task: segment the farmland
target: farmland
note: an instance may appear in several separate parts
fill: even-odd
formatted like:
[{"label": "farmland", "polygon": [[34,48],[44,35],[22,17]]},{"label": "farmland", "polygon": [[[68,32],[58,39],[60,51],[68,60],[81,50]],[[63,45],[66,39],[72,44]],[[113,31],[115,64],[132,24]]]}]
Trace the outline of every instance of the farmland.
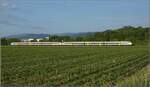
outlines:
[{"label": "farmland", "polygon": [[53,47],[55,46],[2,46],[2,58],[1,77],[2,85],[7,86],[62,86],[100,86],[109,84],[110,85],[115,85],[119,80],[123,80],[123,78],[128,77],[129,77],[139,71],[144,67],[148,65],[149,61],[149,51],[148,47],[144,46],[101,46],[103,47],[95,46],[84,46],[67,47],[63,46],[59,47],[60,46]]}]

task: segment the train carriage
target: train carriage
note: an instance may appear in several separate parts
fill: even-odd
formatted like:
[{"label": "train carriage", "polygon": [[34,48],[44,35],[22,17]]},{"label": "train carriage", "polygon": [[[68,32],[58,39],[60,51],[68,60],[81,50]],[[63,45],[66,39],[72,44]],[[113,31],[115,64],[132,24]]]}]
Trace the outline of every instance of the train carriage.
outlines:
[{"label": "train carriage", "polygon": [[70,46],[83,45],[83,46],[90,45],[106,46],[112,46],[127,45],[132,45],[132,42],[130,41],[91,41],[87,42],[12,42],[11,45],[45,45],[58,46],[58,45],[61,46],[61,45],[64,46],[62,45]]}]

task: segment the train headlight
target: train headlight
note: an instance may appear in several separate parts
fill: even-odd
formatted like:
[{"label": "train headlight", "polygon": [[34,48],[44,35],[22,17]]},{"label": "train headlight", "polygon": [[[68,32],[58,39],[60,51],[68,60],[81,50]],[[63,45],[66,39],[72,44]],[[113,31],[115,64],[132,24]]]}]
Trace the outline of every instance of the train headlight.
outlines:
[{"label": "train headlight", "polygon": [[130,43],[127,44],[132,45],[131,41]]}]

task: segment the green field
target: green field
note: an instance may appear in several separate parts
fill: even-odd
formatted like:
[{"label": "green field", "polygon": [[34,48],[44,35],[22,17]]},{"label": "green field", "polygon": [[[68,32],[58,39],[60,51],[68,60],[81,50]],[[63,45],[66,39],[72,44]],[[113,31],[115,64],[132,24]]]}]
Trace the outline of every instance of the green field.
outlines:
[{"label": "green field", "polygon": [[110,47],[104,46],[105,47],[93,46],[89,47],[85,46],[68,47],[62,46],[55,46],[57,47],[49,46],[2,46],[2,66],[1,73],[2,73],[1,77],[2,85],[7,86],[62,86],[100,86],[109,85],[113,86],[117,84],[117,82],[122,80],[133,75],[144,67],[148,65],[149,61],[149,49],[148,47],[140,46],[108,46]]}]

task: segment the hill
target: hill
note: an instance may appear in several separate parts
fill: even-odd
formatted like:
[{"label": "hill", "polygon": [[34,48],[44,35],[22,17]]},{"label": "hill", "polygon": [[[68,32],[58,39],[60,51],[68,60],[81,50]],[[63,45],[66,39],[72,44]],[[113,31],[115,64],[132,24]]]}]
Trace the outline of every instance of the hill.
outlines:
[{"label": "hill", "polygon": [[48,34],[18,34],[16,35],[10,35],[5,37],[8,38],[12,38],[23,39],[36,38],[41,38],[48,37],[50,35]]},{"label": "hill", "polygon": [[83,37],[84,36],[93,35],[95,33],[93,32],[80,32],[76,33],[62,33],[56,34],[54,35],[61,36],[65,36],[76,37],[80,37],[78,36]]},{"label": "hill", "polygon": [[[130,41],[134,43],[132,44],[138,44],[145,45],[149,43],[149,33],[150,27],[138,27],[128,26],[124,26],[124,27],[117,29],[110,30],[106,30],[102,32],[93,32],[77,33],[64,33],[52,35],[46,34],[23,34],[7,36],[6,38],[12,38],[20,39],[37,38],[41,38],[48,37],[49,35],[49,40],[43,40],[43,42],[52,41],[63,41],[61,40],[66,41]],[[10,42],[9,43],[13,41],[14,42],[19,40],[12,40],[8,41],[8,39],[6,41],[5,37],[3,40],[2,38],[2,45],[5,40],[6,43]]]},{"label": "hill", "polygon": [[88,37],[91,39],[89,40],[102,41],[131,41],[136,44],[145,44],[146,42],[146,45],[149,41],[149,33],[150,27],[138,27],[127,26],[114,30],[108,30],[101,32],[97,32],[93,35]]},{"label": "hill", "polygon": [[38,38],[42,38],[47,37],[50,35],[55,36],[53,35],[58,36],[66,36],[75,37],[82,36],[80,37],[91,35],[94,33],[92,32],[80,32],[78,33],[65,33],[51,34],[19,34],[13,35],[5,36],[5,38],[11,38],[24,39],[34,38],[34,39]]}]

